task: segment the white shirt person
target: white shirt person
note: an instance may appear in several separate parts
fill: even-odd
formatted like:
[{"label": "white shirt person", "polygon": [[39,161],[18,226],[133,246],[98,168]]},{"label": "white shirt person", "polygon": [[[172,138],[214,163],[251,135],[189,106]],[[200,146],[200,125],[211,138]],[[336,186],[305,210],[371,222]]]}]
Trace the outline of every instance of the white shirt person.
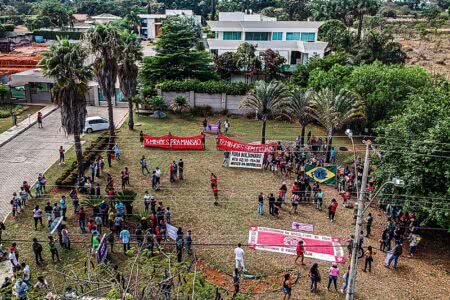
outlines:
[{"label": "white shirt person", "polygon": [[237,269],[242,268],[242,271],[246,271],[244,263],[244,256],[245,252],[244,251],[241,247],[241,245],[239,242],[238,247],[235,248],[234,253],[235,251],[235,255],[236,267]]}]

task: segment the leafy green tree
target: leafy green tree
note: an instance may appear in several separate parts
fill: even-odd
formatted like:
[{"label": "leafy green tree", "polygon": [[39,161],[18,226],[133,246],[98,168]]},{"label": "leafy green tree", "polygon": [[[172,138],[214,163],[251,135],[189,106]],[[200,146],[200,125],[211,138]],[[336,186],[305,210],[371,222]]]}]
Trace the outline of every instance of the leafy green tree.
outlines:
[{"label": "leafy green tree", "polygon": [[251,82],[253,77],[261,68],[261,62],[256,55],[256,46],[249,43],[245,42],[240,44],[236,52],[237,66],[239,70],[245,74],[246,79],[246,83]]},{"label": "leafy green tree", "polygon": [[329,20],[324,23],[320,28],[319,35],[319,40],[326,42],[328,42],[328,48],[333,51],[340,50],[349,50],[353,43],[352,38],[352,34],[348,30],[344,23],[339,20]]},{"label": "leafy green tree", "polygon": [[229,80],[233,74],[238,73],[236,54],[232,52],[226,52],[222,54],[215,57],[214,58],[214,63],[216,72],[220,75],[222,79],[224,79]]},{"label": "leafy green tree", "polygon": [[286,59],[277,52],[276,52],[271,49],[268,49],[261,53],[260,54],[262,60],[263,70],[265,77],[265,81],[270,81],[274,79],[281,79],[282,75],[281,68],[286,62]]},{"label": "leafy green tree", "polygon": [[282,0],[281,3],[282,8],[283,8],[287,15],[289,21],[294,21],[303,20],[307,18],[308,16],[308,11],[306,5],[308,1],[306,0]]},{"label": "leafy green tree", "polygon": [[122,94],[127,98],[129,111],[128,114],[129,119],[128,122],[128,126],[130,130],[134,130],[133,105],[133,98],[137,95],[138,73],[138,68],[137,63],[142,60],[143,54],[141,45],[135,33],[128,31],[121,31],[121,40],[123,44],[123,48],[119,57],[118,66],[118,77]]},{"label": "leafy green tree", "polygon": [[[380,200],[382,204],[390,203],[397,204],[402,207],[404,211],[414,211],[422,225],[441,226],[450,230],[450,202],[444,199],[450,199],[450,161],[448,157],[450,141],[450,94],[448,86],[436,87],[431,86],[410,97],[403,107],[402,113],[393,118],[391,122],[380,127],[377,142],[383,155],[381,160],[376,161],[376,182],[381,183],[389,180],[393,177],[399,177],[405,181],[405,186],[401,191],[401,195],[392,196],[382,195]],[[395,194],[395,190],[385,193],[388,194]]]},{"label": "leafy green tree", "polygon": [[308,2],[307,7],[311,13],[314,18],[319,21],[324,21],[332,19],[336,19],[345,22],[345,24],[349,25],[347,16],[351,11],[351,0],[316,0]]},{"label": "leafy green tree", "polygon": [[358,46],[353,48],[354,58],[356,63],[366,64],[371,63],[377,60],[387,64],[399,64],[404,63],[406,59],[406,55],[403,51],[400,43],[393,41],[393,37],[389,34],[384,31],[380,32],[375,30],[370,30],[364,37]]},{"label": "leafy green tree", "polygon": [[72,10],[68,7],[64,5],[60,2],[56,0],[45,0],[36,4],[36,8],[35,9],[39,18],[48,17],[50,20],[52,25],[56,27],[63,27],[69,24],[71,13],[72,15]]},{"label": "leafy green tree", "polygon": [[348,81],[348,77],[352,74],[353,67],[344,65],[336,64],[331,69],[327,71],[317,68],[312,71],[309,76],[308,84],[308,88],[317,91],[327,88],[332,89],[338,91],[343,88]]},{"label": "leafy green tree", "polygon": [[108,107],[109,131],[109,142],[112,146],[115,134],[115,129],[113,111],[113,101],[115,97],[115,86],[118,75],[119,65],[118,67],[119,58],[122,54],[123,46],[120,33],[117,27],[110,24],[98,24],[89,30],[85,35],[85,42],[88,44],[90,51],[95,57],[94,64],[94,72],[99,84],[101,90],[107,101]]},{"label": "leafy green tree", "polygon": [[256,81],[255,87],[241,102],[241,108],[248,108],[258,112],[258,114],[261,118],[262,122],[261,143],[265,145],[266,137],[266,122],[269,115],[280,113],[285,105],[289,97],[287,89],[282,82],[274,80],[270,82],[260,81]]},{"label": "leafy green tree", "polygon": [[51,19],[47,16],[33,16],[35,17],[30,17],[25,19],[25,26],[30,30],[34,30],[42,28],[45,28],[54,27],[54,24]]},{"label": "leafy green tree", "polygon": [[301,145],[303,148],[305,137],[305,130],[310,121],[309,110],[308,112],[309,102],[309,98],[310,98],[308,94],[303,92],[299,89],[295,89],[291,94],[289,101],[286,106],[286,111],[288,115],[297,119],[301,127]]},{"label": "leafy green tree", "polygon": [[389,119],[403,110],[407,98],[430,85],[432,80],[429,74],[423,69],[419,67],[396,65],[384,65],[378,62],[370,65],[364,65],[355,67],[352,73],[347,77],[346,88],[351,90],[358,95],[364,101],[367,112],[367,119],[368,127],[372,127],[376,126],[378,122],[382,122]]},{"label": "leafy green tree", "polygon": [[348,124],[356,120],[365,119],[365,111],[363,103],[351,92],[344,90],[336,91],[332,89],[324,89],[317,92],[311,92],[309,95],[309,111],[310,117],[316,121],[324,127],[326,131],[328,141],[327,148],[326,162],[330,162],[330,152],[332,145],[332,138],[335,130],[341,129],[344,125]]},{"label": "leafy green tree", "polygon": [[357,40],[361,40],[363,25],[364,16],[368,14],[373,15],[377,13],[381,6],[381,1],[379,0],[351,0],[351,7],[353,15],[358,20],[357,33]]},{"label": "leafy green tree", "polygon": [[179,80],[187,78],[205,80],[211,79],[212,73],[210,54],[205,51],[199,51],[194,48],[198,43],[198,37],[196,28],[191,18],[181,16],[179,17],[172,17],[165,20],[162,27],[162,34],[156,44],[156,56],[152,57],[146,57],[141,72],[142,80],[147,84],[156,83],[163,80]]},{"label": "leafy green tree", "polygon": [[55,100],[61,108],[61,119],[62,125],[68,134],[74,134],[75,149],[78,169],[78,181],[84,174],[82,149],[80,137],[84,129],[85,121],[87,115],[86,102],[85,96],[89,89],[88,83],[92,76],[92,70],[84,64],[89,54],[79,43],[71,43],[67,40],[58,40],[55,44],[51,45],[49,51],[44,53],[44,57],[40,64],[43,70],[44,75],[55,79],[55,84],[52,91]]}]

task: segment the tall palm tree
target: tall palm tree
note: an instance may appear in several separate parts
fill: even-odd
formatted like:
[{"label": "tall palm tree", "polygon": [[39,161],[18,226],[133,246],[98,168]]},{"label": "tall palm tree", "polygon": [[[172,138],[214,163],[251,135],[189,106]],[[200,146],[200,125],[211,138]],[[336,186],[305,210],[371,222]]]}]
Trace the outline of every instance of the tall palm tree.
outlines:
[{"label": "tall palm tree", "polygon": [[40,63],[44,75],[55,79],[55,84],[52,90],[53,96],[56,102],[61,108],[61,119],[62,125],[68,134],[73,134],[78,168],[78,181],[84,173],[83,166],[82,149],[80,137],[84,129],[85,121],[87,115],[86,102],[85,96],[89,89],[88,82],[92,77],[92,70],[84,64],[88,55],[87,51],[78,43],[71,43],[65,39],[61,39],[51,46],[48,52],[44,53],[44,57]]},{"label": "tall palm tree", "polygon": [[242,101],[240,106],[243,108],[249,108],[255,110],[261,118],[262,122],[262,134],[261,143],[265,145],[266,125],[267,117],[271,114],[275,114],[281,112],[283,105],[285,105],[288,99],[288,93],[286,88],[283,83],[276,81],[272,81],[268,83],[262,80],[256,82],[255,87]]},{"label": "tall palm tree", "polygon": [[301,145],[303,148],[305,135],[305,130],[310,121],[309,110],[308,112],[309,101],[309,97],[308,93],[304,93],[298,89],[296,89],[291,93],[290,100],[285,109],[287,113],[291,116],[296,118],[300,124],[301,128]]},{"label": "tall palm tree", "polygon": [[138,67],[136,63],[137,61],[141,61],[143,56],[142,48],[136,35],[132,32],[126,30],[121,33],[121,39],[123,43],[122,55],[119,58],[118,74],[121,92],[128,101],[129,114],[129,119],[128,123],[129,129],[133,130],[134,126],[133,111],[133,99],[136,95],[137,87]]},{"label": "tall palm tree", "polygon": [[309,115],[326,129],[328,140],[326,162],[329,162],[330,158],[330,152],[332,144],[332,137],[335,130],[340,129],[345,125],[355,120],[365,118],[365,110],[361,101],[350,92],[343,90],[339,92],[326,88],[328,89],[323,89],[318,92],[311,92],[309,95]]},{"label": "tall palm tree", "polygon": [[108,24],[98,24],[92,28],[85,34],[84,38],[89,47],[90,52],[94,55],[94,61],[93,68],[101,90],[107,101],[108,107],[109,129],[109,143],[112,145],[115,133],[115,129],[113,113],[113,99],[115,99],[115,86],[118,74],[118,59],[121,55],[122,47],[121,39],[118,27]]}]

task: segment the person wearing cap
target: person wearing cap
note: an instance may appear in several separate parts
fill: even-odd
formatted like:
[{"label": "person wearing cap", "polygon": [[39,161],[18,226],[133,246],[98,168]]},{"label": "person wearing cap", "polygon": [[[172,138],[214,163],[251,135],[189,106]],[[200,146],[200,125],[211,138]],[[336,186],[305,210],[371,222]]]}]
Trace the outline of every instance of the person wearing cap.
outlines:
[{"label": "person wearing cap", "polygon": [[333,282],[334,286],[336,291],[338,291],[337,286],[337,279],[339,275],[340,270],[339,269],[336,262],[333,262],[332,265],[329,270],[329,277],[327,289],[329,290],[332,282]]}]

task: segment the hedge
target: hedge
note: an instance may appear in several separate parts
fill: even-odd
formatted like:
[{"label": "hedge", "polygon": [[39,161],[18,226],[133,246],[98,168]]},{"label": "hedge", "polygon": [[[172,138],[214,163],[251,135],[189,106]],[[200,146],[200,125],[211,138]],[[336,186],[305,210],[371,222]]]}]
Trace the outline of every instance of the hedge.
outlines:
[{"label": "hedge", "polygon": [[155,86],[165,92],[186,92],[193,91],[196,93],[219,94],[224,93],[228,95],[245,95],[253,86],[253,85],[240,82],[209,81],[204,82],[197,80],[185,80],[183,81],[170,80],[166,81],[162,81]]},{"label": "hedge", "polygon": [[80,40],[82,35],[82,32],[67,31],[61,31],[41,30],[34,30],[33,32],[33,36],[41,36],[45,39],[52,40],[56,40],[59,35],[60,38],[64,38],[72,40]]},{"label": "hedge", "polygon": [[13,24],[8,23],[4,24],[0,24],[0,26],[4,29],[2,30],[10,32],[14,31],[15,27],[15,25]]},{"label": "hedge", "polygon": [[[94,162],[96,158],[100,155],[100,151],[106,149],[109,143],[109,138],[108,133],[105,133],[100,136],[88,147],[83,151],[83,164],[84,170],[87,170],[92,162]],[[78,173],[78,168],[76,160],[70,167],[70,168],[64,171],[59,178],[55,181],[55,185],[61,188],[65,188],[69,186],[73,186],[77,181]]]}]

